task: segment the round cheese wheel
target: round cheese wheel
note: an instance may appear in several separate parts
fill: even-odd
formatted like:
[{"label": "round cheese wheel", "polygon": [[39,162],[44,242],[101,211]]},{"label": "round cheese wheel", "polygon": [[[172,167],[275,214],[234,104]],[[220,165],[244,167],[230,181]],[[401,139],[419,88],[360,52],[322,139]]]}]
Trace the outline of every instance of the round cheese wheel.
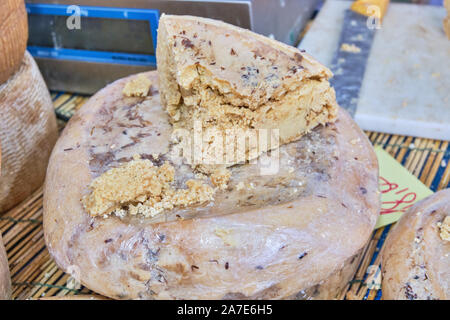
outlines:
[{"label": "round cheese wheel", "polygon": [[7,258],[5,250],[2,239],[1,234],[0,235],[0,300],[5,300],[10,298],[11,292],[11,288],[10,275],[9,271]]},{"label": "round cheese wheel", "polygon": [[28,36],[28,26],[27,15],[24,2],[23,0],[1,0],[0,5],[0,85],[4,82],[14,73],[18,70],[22,61],[26,47]]},{"label": "round cheese wheel", "polygon": [[39,187],[41,186],[44,180],[48,159],[58,135],[55,116],[51,99],[45,83],[36,64],[28,51],[24,56],[20,69],[5,83],[0,86],[0,142],[2,150],[2,158],[0,188],[0,212],[4,212],[23,200]]},{"label": "round cheese wheel", "polygon": [[[407,211],[388,234],[382,254],[382,289],[383,299],[417,300],[440,299],[446,300],[450,299],[450,238],[445,239],[443,229],[444,219],[450,215],[450,189],[446,189],[424,199],[416,204]],[[450,229],[449,223],[447,219],[447,230]]]},{"label": "round cheese wheel", "polygon": [[200,205],[176,208],[150,218],[127,215],[121,218],[114,215],[93,217],[86,212],[80,199],[89,192],[88,186],[97,177],[109,169],[129,161],[137,154],[159,166],[168,161],[175,167],[175,183],[181,187],[195,175],[190,166],[180,161],[170,140],[172,130],[168,117],[161,104],[158,92],[158,75],[155,71],[142,74],[152,82],[150,95],[144,98],[123,96],[123,87],[137,76],[121,79],[101,90],[88,101],[69,122],[57,143],[50,159],[44,193],[44,229],[47,246],[56,263],[64,270],[77,268],[82,283],[95,292],[114,299],[225,299],[336,298],[351,278],[357,263],[355,257],[368,241],[377,219],[380,206],[377,159],[369,140],[344,110],[340,110],[337,123],[319,127],[298,141],[279,147],[278,172],[264,172],[261,162],[233,166],[227,189],[216,191],[213,201]]}]

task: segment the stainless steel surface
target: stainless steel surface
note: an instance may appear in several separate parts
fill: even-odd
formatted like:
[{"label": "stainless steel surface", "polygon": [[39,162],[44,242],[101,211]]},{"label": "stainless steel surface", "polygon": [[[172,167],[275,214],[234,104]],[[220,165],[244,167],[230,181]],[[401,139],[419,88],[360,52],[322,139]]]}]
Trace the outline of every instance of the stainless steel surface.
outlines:
[{"label": "stainless steel surface", "polygon": [[[360,91],[364,77],[366,66],[371,50],[372,43],[375,36],[376,29],[371,29],[367,27],[367,17],[348,9],[344,13],[344,20],[339,42],[334,55],[331,66],[334,76],[331,80],[331,84],[334,88],[336,92],[336,99],[339,105],[347,110],[353,117],[357,108]],[[352,45],[360,49],[358,54],[341,50],[343,44]],[[354,35],[358,35],[357,39]]]},{"label": "stainless steel surface", "polygon": [[76,61],[58,60],[52,59],[40,58],[36,60],[48,87],[52,90],[74,92],[86,94],[91,94],[97,91],[113,81],[128,75],[155,69],[145,66],[138,66],[117,64],[97,63]]},{"label": "stainless steel surface", "polygon": [[[76,1],[70,0],[25,0],[26,3],[62,4],[69,5],[75,4],[81,6],[117,7],[130,8],[139,8],[158,9],[160,13],[193,15],[217,19],[246,28],[251,29],[251,18],[250,11],[251,1],[229,1],[225,0],[219,1],[195,1],[173,0],[80,0]],[[258,2],[266,2],[266,0],[255,1]]]},{"label": "stainless steel surface", "polygon": [[252,0],[252,11],[253,25],[252,30],[263,35],[268,36],[273,35],[275,39],[294,46],[297,42],[299,34],[311,17],[319,1],[320,0]]},{"label": "stainless steel surface", "polygon": [[[81,0],[77,1],[69,0],[26,0],[26,3],[62,4],[68,5],[75,4],[84,6],[143,8],[158,9],[160,13],[192,15],[217,19],[248,29],[267,36],[272,36],[276,39],[292,45],[296,44],[298,35],[314,11],[318,0],[249,0],[245,1],[233,0],[210,1],[172,0]],[[70,60],[57,60],[37,58],[38,64],[50,89],[57,90],[91,94],[118,78],[134,73],[152,69],[151,67],[85,62],[77,62]]]}]

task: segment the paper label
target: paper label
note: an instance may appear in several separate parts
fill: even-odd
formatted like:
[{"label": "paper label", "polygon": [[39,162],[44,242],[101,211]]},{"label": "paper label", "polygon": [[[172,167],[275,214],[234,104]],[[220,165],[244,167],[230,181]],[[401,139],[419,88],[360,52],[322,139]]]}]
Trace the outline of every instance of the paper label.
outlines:
[{"label": "paper label", "polygon": [[418,201],[434,193],[415,177],[410,172],[391,156],[379,146],[376,146],[375,151],[378,158],[380,179],[379,184],[382,202],[380,216],[375,227],[376,228],[382,227],[397,221],[405,211]]}]

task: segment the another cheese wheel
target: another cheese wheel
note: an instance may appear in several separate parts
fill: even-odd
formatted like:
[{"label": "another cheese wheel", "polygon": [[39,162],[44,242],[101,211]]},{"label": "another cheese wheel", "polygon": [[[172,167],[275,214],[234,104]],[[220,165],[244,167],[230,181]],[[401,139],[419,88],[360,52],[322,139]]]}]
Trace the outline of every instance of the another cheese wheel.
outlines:
[{"label": "another cheese wheel", "polygon": [[2,160],[0,184],[0,212],[4,212],[23,200],[39,187],[41,186],[44,180],[48,159],[58,135],[55,116],[51,99],[45,83],[35,62],[27,51],[20,68],[8,81],[0,86],[0,142],[2,150]]},{"label": "another cheese wheel", "polygon": [[28,36],[28,26],[27,15],[24,2],[23,0],[1,0],[0,5],[0,84],[4,83],[12,74],[18,70],[22,61],[26,47]]},{"label": "another cheese wheel", "polygon": [[450,188],[438,192],[417,203],[406,212],[388,234],[382,254],[382,287],[383,299],[408,300],[427,300],[431,299],[450,300]]},{"label": "another cheese wheel", "polygon": [[[379,214],[378,165],[376,156],[368,139],[346,112],[340,108],[336,123],[319,127],[297,141],[282,146],[279,150],[278,172],[262,171],[263,162],[230,166],[231,176],[227,189],[217,190],[212,201],[201,205],[174,208],[151,218],[126,214],[123,218],[113,215],[92,217],[86,212],[80,199],[89,192],[88,185],[97,177],[109,169],[128,162],[137,154],[159,166],[169,161],[175,169],[175,185],[185,189],[186,181],[197,177],[188,164],[180,162],[170,138],[172,131],[168,116],[161,104],[158,92],[158,73],[154,71],[143,74],[153,83],[148,97],[127,97],[123,95],[123,87],[138,76],[118,80],[93,96],[70,120],[56,145],[49,162],[44,193],[44,230],[47,247],[57,264],[64,270],[78,267],[81,282],[96,293],[115,299],[256,299],[307,298],[326,299],[337,298],[352,276],[358,262],[355,257],[369,240]],[[209,176],[204,183],[211,184]]]},{"label": "another cheese wheel", "polygon": [[2,300],[9,299],[11,294],[11,287],[10,276],[6,254],[1,235],[0,233],[0,300]]}]

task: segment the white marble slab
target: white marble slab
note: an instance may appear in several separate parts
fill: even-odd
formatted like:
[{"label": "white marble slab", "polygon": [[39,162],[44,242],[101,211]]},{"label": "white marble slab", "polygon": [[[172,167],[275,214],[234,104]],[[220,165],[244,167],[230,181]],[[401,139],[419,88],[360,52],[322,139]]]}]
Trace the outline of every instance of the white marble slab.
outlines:
[{"label": "white marble slab", "polygon": [[[442,28],[442,21],[446,13],[443,7],[391,3],[381,29],[377,30],[362,85],[355,120],[363,129],[389,133],[445,140],[450,140],[450,42],[446,37]],[[351,6],[349,1],[328,0],[315,20],[299,47],[304,49],[323,63],[329,66],[337,46],[343,22],[343,12]]]}]

